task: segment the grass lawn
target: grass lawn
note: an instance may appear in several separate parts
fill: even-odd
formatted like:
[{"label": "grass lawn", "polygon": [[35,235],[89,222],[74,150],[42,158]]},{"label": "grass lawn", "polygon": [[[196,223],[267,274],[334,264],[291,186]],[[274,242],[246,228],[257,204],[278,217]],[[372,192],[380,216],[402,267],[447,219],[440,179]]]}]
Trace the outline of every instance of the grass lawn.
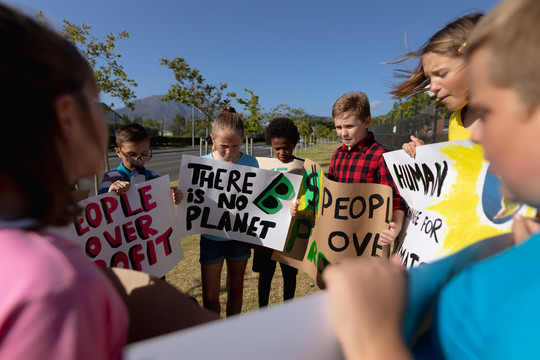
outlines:
[{"label": "grass lawn", "polygon": [[[202,294],[201,279],[199,259],[199,235],[193,235],[181,239],[185,258],[170,272],[166,276],[167,281],[179,289],[187,295],[195,297],[202,306]],[[244,283],[244,297],[242,309],[242,313],[258,309],[257,290],[258,274],[251,271],[252,263],[252,258],[250,258],[247,265]],[[295,155],[301,158],[307,158],[318,163],[326,173],[328,169],[334,150],[338,147],[338,143],[315,146],[311,147],[305,150],[298,151]],[[297,278],[296,298],[317,292],[319,289],[313,280],[306,274],[300,271]],[[283,280],[280,267],[278,265],[275,273],[270,296],[269,306],[282,303],[283,299]],[[226,266],[224,265],[222,273],[220,296],[222,307],[221,315],[225,317],[225,310],[227,294],[226,291]]]}]

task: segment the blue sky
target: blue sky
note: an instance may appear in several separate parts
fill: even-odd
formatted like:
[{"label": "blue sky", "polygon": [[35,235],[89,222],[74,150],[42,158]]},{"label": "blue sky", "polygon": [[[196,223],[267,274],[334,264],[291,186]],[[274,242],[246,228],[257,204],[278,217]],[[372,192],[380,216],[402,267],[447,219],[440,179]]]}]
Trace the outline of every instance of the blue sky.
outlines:
[{"label": "blue sky", "polygon": [[[285,0],[260,1],[254,0],[195,0],[189,1],[167,0],[12,0],[3,2],[23,6],[27,11],[40,10],[59,28],[64,18],[75,24],[85,23],[92,26],[91,33],[97,37],[126,30],[131,38],[118,41],[117,51],[123,55],[120,61],[129,77],[134,79],[139,85],[135,90],[138,98],[165,93],[175,81],[171,70],[159,65],[159,58],[184,57],[191,66],[197,68],[210,84],[224,82],[243,99],[250,96],[242,90],[248,88],[259,96],[264,112],[280,104],[302,109],[313,115],[330,116],[333,103],[343,93],[360,90],[366,92],[372,105],[372,115],[376,116],[388,113],[394,101],[388,93],[395,66],[380,64],[385,60],[395,59],[403,53],[407,42],[410,48],[418,47],[445,24],[460,16],[473,11],[488,11],[496,4],[497,0],[456,0],[448,1],[426,0],[359,0],[355,1]],[[102,100],[115,103],[115,109],[122,106],[119,101],[102,95]],[[233,99],[233,106],[242,109]]]}]

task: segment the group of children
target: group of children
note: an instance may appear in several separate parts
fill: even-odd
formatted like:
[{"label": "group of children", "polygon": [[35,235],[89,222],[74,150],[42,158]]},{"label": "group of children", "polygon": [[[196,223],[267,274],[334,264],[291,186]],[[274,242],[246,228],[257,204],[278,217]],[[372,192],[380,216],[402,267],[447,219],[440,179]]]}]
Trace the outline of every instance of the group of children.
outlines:
[{"label": "group of children", "polygon": [[[107,140],[106,122],[95,103],[99,93],[91,68],[72,44],[29,18],[0,4],[0,73],[5,119],[19,119],[30,126],[20,127],[19,122],[5,121],[5,145],[14,155],[7,158],[0,172],[0,288],[4,291],[0,301],[0,358],[13,359],[53,358],[58,359],[121,359],[130,321],[126,305],[112,284],[57,227],[69,224],[75,212],[69,186],[77,179],[98,173],[103,166],[103,153]],[[440,99],[449,109],[461,112],[455,121],[460,130],[472,130],[472,140],[482,144],[494,172],[502,177],[504,196],[540,207],[540,147],[537,140],[540,130],[540,75],[537,64],[540,53],[539,31],[540,3],[536,0],[505,0],[479,21],[464,42],[455,37],[450,53],[426,46],[416,75],[429,80]],[[524,227],[524,241],[488,259],[474,263],[440,286],[442,291],[430,302],[433,325],[424,338],[422,352],[413,355],[428,358],[535,358],[539,350],[538,335],[540,315],[537,304],[540,293],[537,255],[540,250],[540,239],[537,231]],[[407,272],[396,263],[361,256],[326,268],[323,275],[327,288],[333,326],[347,358],[409,359],[413,356],[402,335],[404,310],[407,299]],[[381,155],[385,150],[368,131],[370,116],[364,93],[351,93],[339,98],[332,110],[336,129],[343,143],[332,156],[329,174],[335,181],[358,182],[384,182],[387,177]],[[142,167],[151,156],[149,138],[142,132],[142,137],[120,136],[116,150],[123,164],[105,177],[104,189],[119,192],[127,191],[131,179],[156,175]],[[216,148],[208,156],[220,161],[257,165],[256,160],[239,152],[244,136],[242,121],[233,111],[218,115],[211,134]],[[249,252],[232,248],[229,239],[209,239],[210,246],[201,246],[201,262],[221,268],[224,259],[237,264],[239,273],[244,271]],[[392,241],[402,225],[402,201],[396,191],[394,195],[394,218],[383,236],[386,242]],[[295,139],[276,135],[276,155],[285,162]],[[172,189],[173,201],[180,202],[182,194]],[[211,268],[208,277],[214,277],[217,269]],[[28,98],[32,99],[33,107],[25,106]],[[413,147],[422,145],[412,138]],[[436,264],[426,264],[426,271]],[[462,84],[464,75],[469,85]]]},{"label": "group of children", "polygon": [[[449,135],[450,140],[467,139],[477,124],[477,118],[468,105],[469,100],[464,59],[467,38],[483,14],[475,13],[462,17],[447,25],[431,37],[419,50],[408,53],[395,63],[415,57],[422,58],[419,64],[404,81],[395,85],[392,94],[399,99],[424,91],[427,85],[443,105],[454,112],[451,118]],[[328,172],[328,178],[337,182],[356,183],[378,183],[390,186],[393,191],[393,216],[389,225],[380,235],[380,242],[384,245],[392,244],[400,232],[404,219],[407,205],[401,197],[385,164],[382,154],[390,150],[375,140],[373,133],[368,130],[371,119],[369,99],[363,92],[350,92],[339,97],[331,109],[336,131],[343,144],[333,153]],[[220,312],[219,293],[221,272],[225,259],[227,264],[227,316],[240,313],[242,304],[244,273],[252,248],[248,243],[202,234],[200,242],[200,257],[204,307]],[[117,131],[115,151],[122,160],[122,164],[105,175],[99,192],[115,191],[119,194],[126,191],[135,175],[149,181],[159,175],[144,168],[144,163],[151,159],[150,140],[142,125],[131,124],[122,127]],[[213,151],[205,157],[220,161],[258,167],[257,159],[239,151],[244,139],[244,126],[233,107],[227,106],[215,119],[212,130]],[[299,140],[299,133],[291,119],[277,118],[270,122],[265,135],[266,143],[271,146],[276,158],[283,163],[288,163],[296,159],[292,153]],[[258,293],[260,308],[268,304],[271,284],[277,263],[271,259],[272,251],[261,247],[254,247],[253,271],[259,273]],[[294,298],[298,269],[280,263],[284,281],[283,300]],[[417,146],[424,145],[422,140],[411,135],[411,142],[403,145],[405,151],[414,157]],[[177,204],[182,200],[182,193],[176,188],[172,188],[173,201]]]},{"label": "group of children", "polygon": [[[389,150],[376,141],[368,128],[371,120],[370,107],[367,96],[361,92],[351,92],[340,97],[334,105],[332,113],[337,133],[343,144],[335,152],[332,158],[328,174],[330,180],[352,183],[379,183],[391,186],[393,190],[393,218],[387,229],[381,232],[380,240],[383,245],[391,244],[399,233],[403,223],[406,204],[400,196],[381,155]],[[221,273],[225,260],[227,265],[227,298],[226,315],[230,316],[241,312],[242,305],[244,276],[247,262],[251,255],[252,244],[206,234],[202,234],[200,240],[200,257],[203,299],[203,306],[219,314],[221,309],[219,297]],[[160,175],[145,168],[145,163],[151,159],[150,139],[143,127],[137,124],[128,124],[117,129],[115,151],[122,162],[117,168],[105,174],[99,190],[100,194],[111,191],[121,194],[128,190],[135,177],[142,177],[142,181],[154,179]],[[243,122],[232,106],[226,106],[212,124],[211,138],[213,145],[212,152],[203,157],[225,162],[255,167],[259,167],[257,159],[239,151],[245,139]],[[294,156],[293,152],[300,138],[299,132],[292,120],[288,118],[276,118],[271,121],[265,132],[265,142],[271,146],[276,159],[285,164],[299,159]],[[254,247],[253,271],[259,273],[258,291],[260,307],[268,305],[272,279],[275,273],[276,261],[271,259],[272,251],[262,247]],[[284,280],[283,297],[286,301],[294,297],[298,270],[285,264],[280,264]],[[183,195],[177,187],[172,187],[173,200],[177,205],[181,202]],[[297,204],[293,204],[291,214],[295,213]]]}]

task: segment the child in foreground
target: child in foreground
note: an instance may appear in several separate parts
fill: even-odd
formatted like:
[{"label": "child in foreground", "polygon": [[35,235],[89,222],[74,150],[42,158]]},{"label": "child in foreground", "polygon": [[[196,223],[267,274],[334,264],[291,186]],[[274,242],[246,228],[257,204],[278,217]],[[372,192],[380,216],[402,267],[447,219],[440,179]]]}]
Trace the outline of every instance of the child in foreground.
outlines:
[{"label": "child in foreground", "polygon": [[[275,156],[281,163],[286,164],[296,160],[302,160],[294,156],[293,152],[299,140],[300,136],[297,128],[292,120],[288,118],[276,118],[271,121],[265,132],[265,138],[266,144],[271,146]],[[254,254],[252,270],[259,273],[258,290],[258,295],[259,307],[263,307],[268,305],[272,281],[276,267],[276,261],[271,259],[273,251],[267,248],[254,246]],[[285,264],[280,263],[283,277],[283,299],[286,300],[294,298],[296,287],[296,278],[298,273],[297,269]],[[279,168],[271,170],[283,171]],[[297,210],[294,208],[291,212]]]},{"label": "child in foreground", "polygon": [[[111,283],[71,239],[66,238],[58,228],[68,225],[77,211],[71,192],[71,184],[78,178],[93,176],[103,168],[104,150],[107,144],[107,128],[100,106],[96,105],[99,91],[91,68],[79,52],[69,41],[32,20],[0,4],[0,80],[2,88],[0,97],[5,105],[2,114],[5,136],[3,143],[9,152],[0,171],[0,286],[0,359],[121,359],[128,332],[129,321],[127,308]],[[33,105],[27,106],[30,98]]]},{"label": "child in foreground", "polygon": [[[200,257],[203,295],[203,306],[219,314],[221,309],[219,297],[221,275],[224,259],[227,264],[227,288],[228,294],[226,312],[227,316],[239,314],[242,308],[244,276],[247,262],[251,254],[251,245],[247,243],[203,234],[200,240]],[[213,151],[203,157],[235,164],[258,167],[258,163],[255,157],[242,153],[240,148],[245,138],[243,122],[232,107],[228,106],[216,117],[212,127],[211,138],[213,142]]]},{"label": "child in foreground", "polygon": [[[150,137],[144,127],[135,123],[119,127],[116,132],[116,144],[115,151],[122,162],[117,168],[105,173],[98,194],[103,194],[109,192],[115,192],[120,195],[128,191],[130,187],[131,183],[138,183],[154,179],[160,177],[160,174],[145,168],[145,163],[152,159],[152,152],[150,146]],[[182,192],[176,187],[171,187],[173,202],[178,205],[183,197]]]},{"label": "child in foreground", "polygon": [[405,202],[401,197],[385,164],[382,154],[389,151],[387,148],[375,141],[373,133],[368,130],[371,121],[370,106],[367,96],[362,92],[353,92],[342,95],[335,103],[332,110],[332,115],[338,137],[342,140],[343,145],[336,149],[331,160],[328,173],[328,179],[346,183],[377,183],[390,186],[393,191],[393,216],[388,228],[381,232],[379,240],[383,245],[391,245],[401,230],[405,214],[406,206]]},{"label": "child in foreground", "polygon": [[[540,3],[536,0],[504,0],[478,22],[467,42],[465,57],[467,63],[470,88],[470,105],[479,115],[480,119],[472,132],[472,140],[482,144],[493,172],[502,177],[502,194],[508,198],[540,207],[540,142],[540,73],[538,69],[540,21]],[[535,233],[523,242],[489,258],[469,265],[443,285],[432,303],[432,326],[420,341],[421,347],[415,349],[414,358],[445,359],[535,359],[540,351],[538,336],[540,329],[540,310],[538,306],[540,295],[540,267],[537,259],[540,248],[540,233]],[[413,357],[402,336],[402,322],[407,294],[407,274],[399,264],[368,258],[346,260],[336,266],[329,266],[323,274],[328,291],[332,321],[347,358],[352,359],[409,359]],[[423,269],[428,274],[432,265],[427,263]]]}]

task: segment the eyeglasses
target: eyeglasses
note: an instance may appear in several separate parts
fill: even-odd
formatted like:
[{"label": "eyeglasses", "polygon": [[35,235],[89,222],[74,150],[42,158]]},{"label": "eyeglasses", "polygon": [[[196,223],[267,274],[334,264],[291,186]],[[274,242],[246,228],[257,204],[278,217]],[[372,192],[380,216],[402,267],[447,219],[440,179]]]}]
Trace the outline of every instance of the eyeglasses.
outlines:
[{"label": "eyeglasses", "polygon": [[148,154],[138,155],[140,156],[129,155],[125,153],[119,148],[118,149],[123,156],[127,159],[131,161],[136,161],[140,160],[144,162],[145,162],[149,161],[152,157],[152,152],[151,148],[150,151]]}]

